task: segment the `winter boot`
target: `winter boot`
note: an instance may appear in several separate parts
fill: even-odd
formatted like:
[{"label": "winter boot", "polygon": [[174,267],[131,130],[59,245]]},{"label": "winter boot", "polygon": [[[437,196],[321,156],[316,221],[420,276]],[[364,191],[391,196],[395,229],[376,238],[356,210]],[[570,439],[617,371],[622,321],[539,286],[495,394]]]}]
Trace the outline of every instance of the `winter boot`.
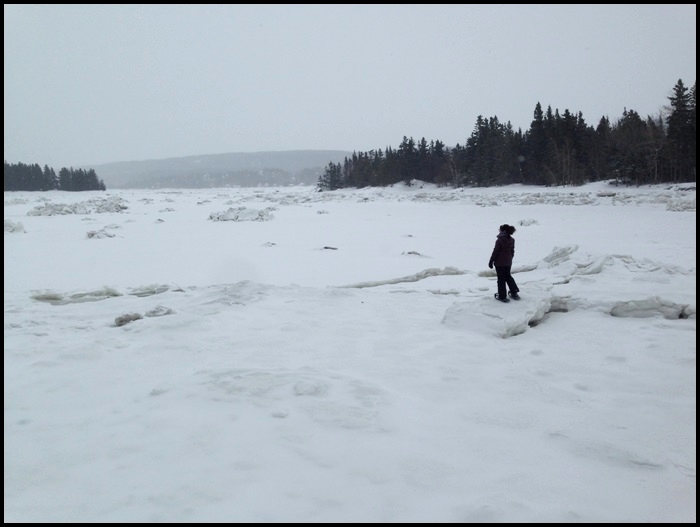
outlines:
[{"label": "winter boot", "polygon": [[504,303],[506,303],[510,302],[510,298],[509,300],[506,296],[506,298],[500,298],[498,295],[498,293],[495,293],[494,296],[495,299]]}]

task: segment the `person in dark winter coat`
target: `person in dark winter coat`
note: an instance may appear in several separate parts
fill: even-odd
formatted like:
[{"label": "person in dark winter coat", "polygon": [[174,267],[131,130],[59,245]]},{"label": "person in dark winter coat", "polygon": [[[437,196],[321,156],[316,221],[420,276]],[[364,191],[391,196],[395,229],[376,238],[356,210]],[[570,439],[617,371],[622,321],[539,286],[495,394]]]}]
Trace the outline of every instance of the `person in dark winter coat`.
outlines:
[{"label": "person in dark winter coat", "polygon": [[497,285],[498,291],[495,295],[495,299],[508,303],[509,299],[506,294],[506,284],[511,298],[519,300],[519,289],[511,274],[512,263],[515,251],[515,241],[512,235],[515,231],[515,227],[507,224],[504,224],[499,227],[499,232],[488,265],[491,270],[495,267],[497,275]]}]

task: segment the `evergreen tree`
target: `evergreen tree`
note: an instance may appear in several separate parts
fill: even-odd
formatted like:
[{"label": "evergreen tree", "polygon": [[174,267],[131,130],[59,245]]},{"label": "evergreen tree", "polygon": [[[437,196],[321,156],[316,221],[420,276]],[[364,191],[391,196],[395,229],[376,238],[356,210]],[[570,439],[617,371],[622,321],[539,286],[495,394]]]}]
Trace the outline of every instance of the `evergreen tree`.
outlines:
[{"label": "evergreen tree", "polygon": [[414,139],[404,136],[402,142],[399,147],[398,152],[399,170],[400,178],[405,184],[410,186],[413,179],[418,179],[418,156]]},{"label": "evergreen tree", "polygon": [[619,182],[639,185],[646,181],[645,144],[647,140],[646,122],[633,110],[624,109],[622,118],[618,120],[611,133],[611,154],[610,158],[612,173]]},{"label": "evergreen tree", "polygon": [[445,146],[439,139],[435,141],[431,141],[430,152],[430,166],[431,178],[430,180],[440,186],[452,184],[453,180],[451,168],[451,159],[449,153],[446,151]]},{"label": "evergreen tree", "polygon": [[542,175],[545,166],[547,147],[547,136],[545,131],[544,114],[540,103],[538,102],[533,113],[533,120],[528,131],[525,135],[524,157],[523,161],[524,165],[523,182],[529,184],[543,184],[544,182]]},{"label": "evergreen tree", "polygon": [[608,162],[610,149],[611,124],[608,118],[604,116],[600,120],[596,128],[593,143],[591,147],[591,168],[593,172],[593,180],[602,180],[611,178]]},{"label": "evergreen tree", "polygon": [[667,119],[669,148],[671,152],[672,164],[672,181],[691,181],[696,179],[696,164],[695,160],[696,144],[694,89],[691,95],[680,78],[673,89],[673,95],[669,97],[671,112]]},{"label": "evergreen tree", "polygon": [[73,191],[74,189],[72,183],[72,176],[71,171],[64,167],[60,169],[58,177],[59,179],[59,189],[63,191]]},{"label": "evergreen tree", "polygon": [[321,190],[335,190],[341,187],[341,166],[339,162],[335,164],[331,162],[326,168],[324,172],[319,178],[318,187]]},{"label": "evergreen tree", "polygon": [[43,170],[43,174],[44,190],[56,190],[58,187],[58,180],[54,170],[46,165],[45,165]]},{"label": "evergreen tree", "polygon": [[428,143],[424,137],[422,137],[418,144],[416,154],[416,168],[415,172],[418,179],[428,182],[433,182],[433,175],[430,166],[430,152]]}]

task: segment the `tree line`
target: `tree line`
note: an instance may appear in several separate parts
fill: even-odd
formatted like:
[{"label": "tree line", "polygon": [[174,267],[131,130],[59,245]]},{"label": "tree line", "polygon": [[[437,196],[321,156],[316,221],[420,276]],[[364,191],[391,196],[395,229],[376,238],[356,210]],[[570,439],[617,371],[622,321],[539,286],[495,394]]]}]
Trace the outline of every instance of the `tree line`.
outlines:
[{"label": "tree line", "polygon": [[54,169],[45,165],[43,169],[37,164],[28,165],[23,163],[11,164],[4,160],[4,191],[47,191],[52,190],[75,191],[107,190],[104,182],[98,178],[94,169],[87,170],[62,167],[57,176]]},{"label": "tree line", "polygon": [[319,190],[332,190],[351,187],[386,186],[401,182],[409,184],[415,179],[443,186],[463,187],[468,186],[486,187],[517,183],[548,186],[579,185],[592,181],[611,180],[630,185],[696,181],[696,84],[689,90],[679,78],[669,99],[670,104],[665,115],[643,119],[636,111],[625,109],[621,118],[612,124],[604,115],[595,128],[587,124],[580,112],[575,115],[566,110],[561,114],[548,107],[545,112],[537,102],[529,131],[514,130],[510,123],[503,124],[495,117],[490,118],[478,117],[474,129],[464,145],[448,148],[439,140],[427,142],[424,138],[417,142],[405,136],[398,149],[375,150],[354,153],[342,163],[329,163],[317,182]]}]

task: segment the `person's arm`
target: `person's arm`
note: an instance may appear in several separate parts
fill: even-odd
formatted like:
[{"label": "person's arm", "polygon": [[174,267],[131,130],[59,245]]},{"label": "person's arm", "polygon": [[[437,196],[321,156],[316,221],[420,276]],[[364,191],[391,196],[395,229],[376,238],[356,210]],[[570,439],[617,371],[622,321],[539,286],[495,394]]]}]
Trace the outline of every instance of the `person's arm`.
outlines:
[{"label": "person's arm", "polygon": [[489,261],[488,266],[491,270],[494,266],[494,263],[499,251],[499,243],[500,239],[496,241],[496,242],[490,258]]}]

